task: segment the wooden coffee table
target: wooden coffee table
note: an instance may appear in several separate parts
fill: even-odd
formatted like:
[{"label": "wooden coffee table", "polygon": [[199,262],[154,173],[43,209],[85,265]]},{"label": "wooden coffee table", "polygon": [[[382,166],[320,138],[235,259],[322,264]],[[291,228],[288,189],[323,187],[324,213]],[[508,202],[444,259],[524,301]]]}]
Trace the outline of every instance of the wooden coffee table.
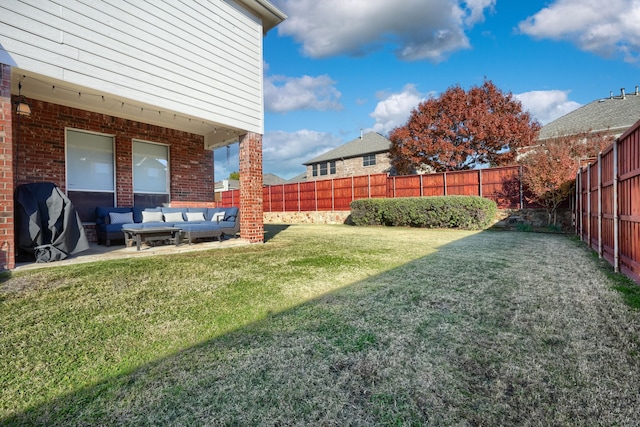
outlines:
[{"label": "wooden coffee table", "polygon": [[180,244],[181,238],[181,229],[176,227],[152,227],[148,228],[138,228],[140,229],[126,228],[121,229],[125,235],[125,246],[129,247],[129,241],[135,241],[136,243],[137,250],[140,251],[141,243],[146,243],[168,241],[175,244],[176,246]]}]

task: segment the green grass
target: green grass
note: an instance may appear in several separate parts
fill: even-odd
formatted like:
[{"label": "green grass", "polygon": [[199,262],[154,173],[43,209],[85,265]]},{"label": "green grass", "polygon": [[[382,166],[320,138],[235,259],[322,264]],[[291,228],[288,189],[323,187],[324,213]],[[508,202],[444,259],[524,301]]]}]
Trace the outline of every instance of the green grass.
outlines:
[{"label": "green grass", "polygon": [[640,310],[640,287],[630,279],[620,273],[613,273],[610,265],[603,260],[601,260],[602,269],[606,272],[609,278],[612,282],[612,288],[620,292],[626,304],[630,307],[636,310]]},{"label": "green grass", "polygon": [[0,285],[0,425],[291,425],[632,425],[640,416],[639,311],[629,307],[612,287],[620,285],[584,247],[563,236],[552,234],[299,225],[269,226],[266,245],[60,267],[14,273]]}]

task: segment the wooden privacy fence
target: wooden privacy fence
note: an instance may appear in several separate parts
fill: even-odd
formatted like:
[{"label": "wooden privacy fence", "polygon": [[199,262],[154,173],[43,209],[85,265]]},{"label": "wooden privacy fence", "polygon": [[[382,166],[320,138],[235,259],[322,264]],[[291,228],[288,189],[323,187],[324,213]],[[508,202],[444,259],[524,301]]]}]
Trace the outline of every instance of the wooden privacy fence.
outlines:
[{"label": "wooden privacy fence", "polygon": [[597,160],[580,169],[576,178],[576,233],[596,252],[614,266],[615,271],[620,271],[640,285],[640,121],[639,121],[599,155]]},{"label": "wooden privacy fence", "polygon": [[[263,208],[265,212],[333,211],[350,210],[351,201],[366,198],[383,198],[458,195],[471,195],[489,198],[495,201],[500,208],[523,208],[523,196],[521,182],[521,166],[504,167],[406,176],[389,176],[385,174],[378,174],[267,186],[263,190]],[[222,192],[221,206],[233,206],[239,204],[239,190]]]}]

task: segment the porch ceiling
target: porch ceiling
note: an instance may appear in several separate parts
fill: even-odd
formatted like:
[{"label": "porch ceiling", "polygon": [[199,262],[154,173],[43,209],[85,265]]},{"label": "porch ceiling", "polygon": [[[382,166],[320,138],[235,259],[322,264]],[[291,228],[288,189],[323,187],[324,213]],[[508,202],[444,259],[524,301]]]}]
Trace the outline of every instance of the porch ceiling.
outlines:
[{"label": "porch ceiling", "polygon": [[204,136],[205,140],[204,147],[210,150],[228,145],[238,141],[239,137],[244,131],[198,117],[188,115],[160,107],[125,98],[40,75],[35,75],[15,69],[12,74],[11,93],[17,96],[19,81],[22,81],[21,95],[34,100],[40,100],[66,106],[173,129]]}]

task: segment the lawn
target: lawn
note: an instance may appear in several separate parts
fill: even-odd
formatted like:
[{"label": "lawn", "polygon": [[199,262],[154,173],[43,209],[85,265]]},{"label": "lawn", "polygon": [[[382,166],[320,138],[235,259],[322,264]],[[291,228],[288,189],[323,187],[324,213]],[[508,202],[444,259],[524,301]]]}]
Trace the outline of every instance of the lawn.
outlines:
[{"label": "lawn", "polygon": [[567,236],[533,233],[350,227],[346,226],[295,225],[267,227],[267,244],[227,249],[40,269],[5,275],[0,287],[0,424],[7,425],[514,425],[634,425],[640,417],[640,311],[626,303],[635,288],[611,272],[581,243]]}]

